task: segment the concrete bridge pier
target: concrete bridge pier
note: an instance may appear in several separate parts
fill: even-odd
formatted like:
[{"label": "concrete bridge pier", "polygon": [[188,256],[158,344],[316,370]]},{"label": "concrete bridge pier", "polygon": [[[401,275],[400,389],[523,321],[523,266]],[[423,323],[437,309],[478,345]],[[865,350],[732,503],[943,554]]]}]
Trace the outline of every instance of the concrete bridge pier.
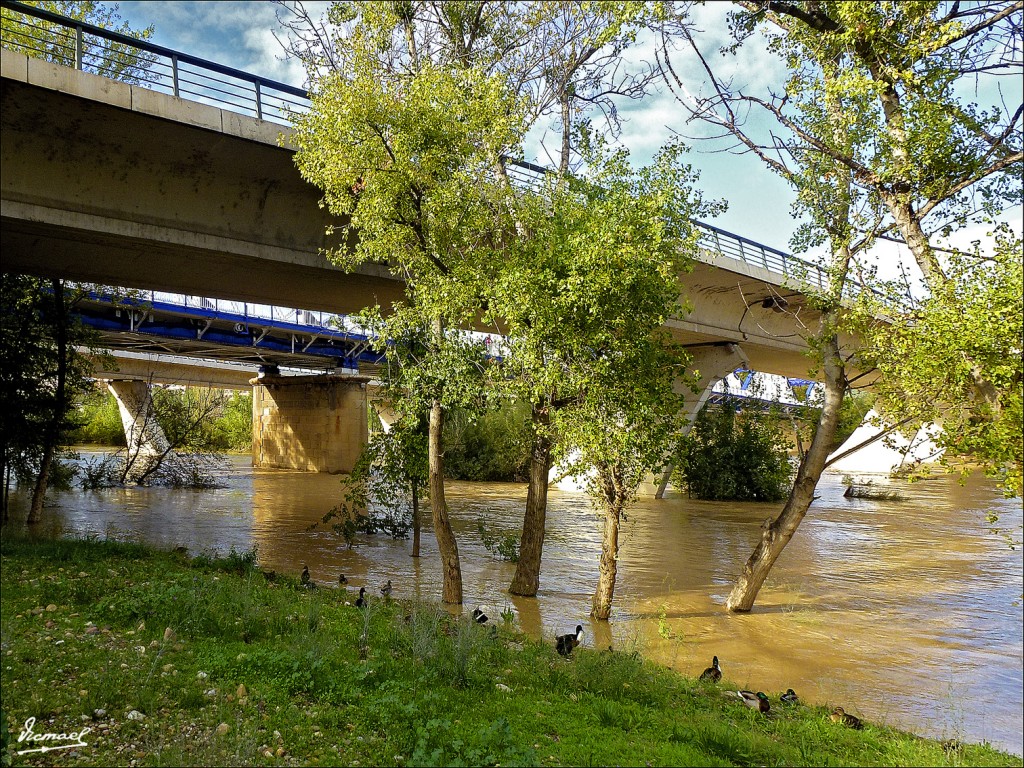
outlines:
[{"label": "concrete bridge pier", "polygon": [[368,442],[369,377],[354,375],[328,375],[282,376],[269,372],[251,381],[253,388],[253,437],[252,458],[254,467],[289,469],[335,474],[350,473],[363,448]]},{"label": "concrete bridge pier", "polygon": [[170,449],[170,444],[155,417],[150,383],[140,380],[109,380],[106,385],[116,399],[125,433],[130,469],[126,479],[136,480],[150,467],[150,462],[167,454]]},{"label": "concrete bridge pier", "polygon": [[[688,349],[693,359],[687,372],[699,376],[699,390],[695,392],[680,382],[676,391],[684,393],[687,422],[680,437],[684,437],[692,426],[716,384],[734,371],[749,364],[748,357],[738,344],[730,342],[715,342],[692,347]],[[670,464],[664,468],[660,480],[656,481],[654,492],[655,498],[662,499],[668,486],[673,466]]]}]

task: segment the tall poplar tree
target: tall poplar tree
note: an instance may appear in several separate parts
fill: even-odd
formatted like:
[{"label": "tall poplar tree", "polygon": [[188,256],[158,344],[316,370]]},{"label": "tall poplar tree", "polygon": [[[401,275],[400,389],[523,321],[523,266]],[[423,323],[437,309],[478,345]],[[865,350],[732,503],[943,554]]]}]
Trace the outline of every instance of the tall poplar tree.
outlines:
[{"label": "tall poplar tree", "polygon": [[[633,75],[620,67],[622,50],[630,44],[633,34],[618,21],[614,7],[581,2],[493,3],[477,2],[338,3],[332,6],[326,25],[314,21],[299,4],[290,8],[291,52],[306,62],[313,85],[313,113],[298,120],[299,165],[305,176],[325,190],[325,205],[345,218],[353,247],[336,249],[332,257],[348,265],[370,260],[388,262],[409,287],[409,303],[380,326],[398,334],[420,326],[433,327],[432,347],[425,358],[453,360],[458,343],[448,330],[486,318],[499,335],[507,332],[488,292],[514,251],[535,235],[512,201],[526,193],[504,159],[521,154],[526,129],[550,117],[559,142],[550,157],[564,178],[574,167],[574,138],[594,108],[604,112],[610,133],[618,128],[614,96],[639,97],[652,79],[649,68]],[[538,590],[550,456],[550,441],[544,396],[530,397],[536,430],[521,556],[512,591],[532,595]],[[445,533],[441,431],[444,408],[464,396],[451,370],[443,369],[418,381],[433,381],[438,393],[430,405],[430,493],[436,533],[448,542],[441,547],[446,573],[445,601],[461,601],[455,538]]]},{"label": "tall poplar tree", "polygon": [[[967,254],[939,246],[936,241],[980,217],[992,216],[1020,200],[1020,107],[982,109],[962,98],[964,81],[989,74],[1019,73],[1021,2],[998,2],[967,5],[933,2],[772,2],[743,2],[732,16],[733,46],[754,45],[754,30],[789,71],[785,88],[760,92],[728,82],[683,22],[663,27],[663,53],[671,82],[690,116],[723,128],[736,139],[739,151],[751,151],[793,184],[812,225],[794,242],[798,248],[829,241],[831,295],[826,297],[825,326],[819,336],[827,393],[818,432],[827,427],[828,398],[847,385],[845,372],[831,369],[842,359],[829,339],[841,323],[862,332],[868,346],[860,360],[889,374],[883,386],[903,390],[899,411],[890,421],[923,420],[959,409],[979,421],[1007,425],[1003,414],[1020,412],[1020,375],[993,365],[996,356],[976,354],[979,347],[1013,352],[1005,334],[989,333],[992,344],[965,345],[968,327],[954,328],[939,344],[960,360],[955,386],[946,387],[938,400],[927,398],[927,370],[896,341],[923,316],[912,295],[879,304],[864,292],[862,312],[843,311],[840,300],[847,295],[844,272],[869,277],[871,272],[852,245],[887,236],[906,244],[921,270],[929,300],[949,307],[950,277]],[[799,473],[790,502],[806,497],[793,511],[789,503],[778,519],[767,521],[759,544],[727,602],[730,610],[748,611],[776,556],[791,536],[810,502],[825,456]],[[680,36],[695,55],[710,87],[695,97],[672,66],[672,48]],[[1018,424],[999,430],[1002,457],[1020,451]],[[992,271],[972,270],[974,277],[999,275],[999,262]],[[874,319],[885,314],[897,330]],[[834,207],[844,199],[862,204]],[[977,440],[972,447],[992,448]],[[1014,284],[997,278],[994,285]]]}]

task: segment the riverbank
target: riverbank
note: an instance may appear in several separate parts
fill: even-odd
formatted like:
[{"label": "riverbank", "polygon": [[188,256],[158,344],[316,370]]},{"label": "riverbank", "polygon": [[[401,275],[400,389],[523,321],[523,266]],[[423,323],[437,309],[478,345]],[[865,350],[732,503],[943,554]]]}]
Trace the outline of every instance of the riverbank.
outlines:
[{"label": "riverbank", "polygon": [[978,744],[945,751],[940,743],[870,723],[860,732],[831,723],[824,708],[779,705],[777,691],[769,691],[772,710],[765,716],[722,694],[730,685],[701,683],[643,660],[639,655],[578,648],[568,660],[557,655],[552,643],[531,640],[500,616],[491,616],[493,629],[456,618],[432,604],[374,599],[367,611],[345,604],[356,597],[336,589],[304,590],[289,576],[266,577],[255,565],[254,553],[193,559],[136,545],[94,540],[29,541],[6,536],[0,544],[0,597],[3,709],[16,753],[28,744],[15,742],[31,717],[33,734],[69,737],[31,743],[51,751],[14,755],[14,765],[301,765],[584,764],[721,765],[1022,765],[1021,759]]}]

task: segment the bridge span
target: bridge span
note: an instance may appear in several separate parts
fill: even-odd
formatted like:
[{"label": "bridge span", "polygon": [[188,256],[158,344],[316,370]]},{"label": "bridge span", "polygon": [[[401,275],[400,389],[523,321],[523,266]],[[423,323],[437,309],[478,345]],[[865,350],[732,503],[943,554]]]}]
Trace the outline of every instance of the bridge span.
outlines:
[{"label": "bridge span", "polygon": [[[343,315],[403,299],[403,285],[384,264],[366,265],[350,274],[329,262],[321,251],[332,244],[326,232],[336,221],[319,206],[321,192],[301,178],[294,164],[286,111],[308,109],[308,99],[302,90],[19,4],[18,12],[68,26],[75,69],[3,48],[0,52],[0,230],[3,271],[266,305],[283,305]],[[680,275],[680,300],[693,310],[666,323],[673,335],[690,349],[704,390],[688,397],[688,411],[694,416],[719,381],[739,367],[798,379],[806,376],[810,361],[804,340],[821,322],[805,291],[823,279],[816,267],[752,240],[697,222],[703,247],[693,271]],[[324,445],[323,413],[315,416],[316,428],[298,429],[312,400],[331,412],[353,383],[365,389],[366,377],[272,377],[269,385],[258,385],[254,418],[280,419],[281,455],[309,447],[315,454]],[[136,47],[159,65],[131,84],[84,71],[83,35]],[[109,318],[110,331],[136,352],[168,351],[202,355],[204,329],[178,337],[176,347],[142,348],[143,339],[134,326],[126,331]],[[329,427],[337,438],[365,407],[365,396]],[[544,169],[521,162],[510,169],[520,182],[533,182]],[[226,332],[213,316],[197,320],[213,334]],[[271,91],[277,93],[278,109],[268,109]],[[125,367],[142,368],[141,360],[125,360]],[[194,69],[180,78],[183,61]],[[245,354],[270,355],[267,349]]]},{"label": "bridge span", "polygon": [[[3,49],[0,61],[2,139],[0,143],[0,235],[3,241],[3,270],[265,304],[283,304],[347,315],[377,303],[386,306],[402,298],[402,284],[382,265],[368,265],[350,274],[327,261],[319,250],[330,244],[325,233],[330,217],[319,207],[320,191],[302,179],[294,165],[287,126],[80,71]],[[727,343],[740,344],[744,361],[754,370],[796,377],[805,376],[809,365],[802,336],[820,320],[799,287],[801,263],[781,252],[706,225],[702,227],[706,247],[692,273],[680,275],[681,297],[693,305],[693,312],[667,323],[676,337],[696,350]],[[802,277],[813,282],[817,275],[812,267]]]}]

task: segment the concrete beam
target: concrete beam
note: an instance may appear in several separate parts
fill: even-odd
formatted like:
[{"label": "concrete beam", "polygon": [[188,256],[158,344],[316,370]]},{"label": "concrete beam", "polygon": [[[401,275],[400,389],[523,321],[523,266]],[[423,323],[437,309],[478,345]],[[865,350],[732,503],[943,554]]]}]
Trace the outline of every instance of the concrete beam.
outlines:
[{"label": "concrete beam", "polygon": [[251,388],[250,380],[258,373],[257,366],[252,366],[145,353],[136,353],[116,350],[100,355],[86,353],[86,357],[93,365],[92,377],[99,380],[131,380],[169,385],[202,386],[248,392]]}]

